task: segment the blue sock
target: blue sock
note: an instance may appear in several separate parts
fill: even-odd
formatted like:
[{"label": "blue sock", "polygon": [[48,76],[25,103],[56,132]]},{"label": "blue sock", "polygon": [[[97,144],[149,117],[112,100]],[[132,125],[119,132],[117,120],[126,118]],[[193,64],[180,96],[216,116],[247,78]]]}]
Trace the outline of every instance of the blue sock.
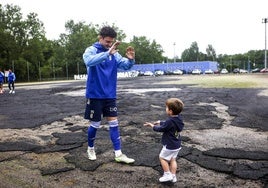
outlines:
[{"label": "blue sock", "polygon": [[121,150],[121,143],[119,130],[118,125],[117,123],[117,126],[113,126],[111,127],[110,125],[110,130],[109,130],[111,141],[112,141],[114,150]]},{"label": "blue sock", "polygon": [[97,129],[92,126],[91,125],[88,129],[88,146],[90,147],[94,147],[94,143],[97,130]]}]

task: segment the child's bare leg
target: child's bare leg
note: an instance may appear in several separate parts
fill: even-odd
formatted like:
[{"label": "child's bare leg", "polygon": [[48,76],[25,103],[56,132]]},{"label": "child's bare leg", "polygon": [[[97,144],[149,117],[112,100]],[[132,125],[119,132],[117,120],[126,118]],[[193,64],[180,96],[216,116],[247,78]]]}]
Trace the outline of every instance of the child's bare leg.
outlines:
[{"label": "child's bare leg", "polygon": [[176,158],[172,158],[170,162],[170,170],[172,174],[176,174],[177,169],[177,165]]},{"label": "child's bare leg", "polygon": [[165,172],[169,172],[170,170],[169,166],[169,162],[162,158],[159,158],[162,168],[164,171]]}]

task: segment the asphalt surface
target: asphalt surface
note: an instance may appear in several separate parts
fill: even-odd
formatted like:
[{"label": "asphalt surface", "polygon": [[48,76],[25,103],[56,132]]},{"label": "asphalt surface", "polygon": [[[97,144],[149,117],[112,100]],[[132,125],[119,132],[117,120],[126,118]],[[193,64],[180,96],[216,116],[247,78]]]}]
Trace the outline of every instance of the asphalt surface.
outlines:
[{"label": "asphalt surface", "polygon": [[[198,88],[187,85],[179,85],[159,84],[164,81],[179,79],[175,77],[139,78],[118,79],[118,105],[123,151],[136,160],[133,166],[126,165],[118,166],[113,159],[107,126],[103,120],[103,127],[98,132],[96,144],[98,160],[94,162],[89,162],[85,155],[87,139],[86,135],[88,122],[83,119],[85,103],[84,93],[85,81],[75,81],[27,85],[21,84],[16,86],[16,94],[3,93],[0,97],[0,135],[0,172],[1,187],[55,187],[135,187],[160,187],[164,186],[185,187],[268,187],[268,154],[267,137],[268,103],[267,96],[258,96],[262,89],[255,89]],[[155,133],[148,128],[143,127],[143,122],[161,119],[165,119],[164,100],[174,96],[182,99],[186,105],[182,115],[186,125],[183,136],[183,148],[178,159],[180,177],[178,178],[180,182],[174,185],[159,184],[158,179],[162,172],[158,159],[158,154],[161,147],[160,141],[161,135]],[[23,172],[28,174],[30,169],[34,172],[26,177],[22,176]],[[51,156],[55,157],[55,163],[48,162]],[[225,137],[221,136],[230,130],[230,134]],[[253,141],[249,141],[252,133],[254,133]],[[21,179],[15,182],[11,177]],[[222,130],[222,135],[214,136]],[[73,176],[72,182],[66,180]],[[209,136],[211,130],[215,135]],[[35,179],[30,182],[29,177]],[[236,139],[235,134],[240,134]],[[258,140],[255,135],[260,136]],[[199,177],[203,175],[208,177]]]}]

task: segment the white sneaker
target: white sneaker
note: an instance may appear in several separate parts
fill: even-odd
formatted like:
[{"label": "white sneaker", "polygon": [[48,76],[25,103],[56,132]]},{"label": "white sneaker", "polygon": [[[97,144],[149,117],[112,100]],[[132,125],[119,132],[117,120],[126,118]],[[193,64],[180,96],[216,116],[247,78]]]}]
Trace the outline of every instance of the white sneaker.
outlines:
[{"label": "white sneaker", "polygon": [[15,91],[13,89],[12,93],[15,94]]},{"label": "white sneaker", "polygon": [[173,175],[172,183],[173,181],[173,183],[177,182],[177,180],[176,175]]},{"label": "white sneaker", "polygon": [[164,182],[173,181],[173,177],[171,173],[164,173],[164,175],[160,178],[159,179],[160,182]]},{"label": "white sneaker", "polygon": [[121,162],[129,164],[129,163],[133,163],[136,161],[134,159],[130,158],[129,158],[125,155],[123,154],[119,155],[121,156],[115,157],[115,161],[117,162]]},{"label": "white sneaker", "polygon": [[10,90],[9,93],[12,93],[12,90]]},{"label": "white sneaker", "polygon": [[94,149],[87,148],[89,149],[87,149],[88,159],[91,160],[96,160],[96,154]]}]

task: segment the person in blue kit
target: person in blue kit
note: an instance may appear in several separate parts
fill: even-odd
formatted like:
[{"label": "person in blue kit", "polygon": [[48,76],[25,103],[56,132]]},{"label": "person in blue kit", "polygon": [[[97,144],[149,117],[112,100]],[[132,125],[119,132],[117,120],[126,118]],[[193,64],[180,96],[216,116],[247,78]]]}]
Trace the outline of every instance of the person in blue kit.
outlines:
[{"label": "person in blue kit", "polygon": [[163,176],[158,180],[161,182],[168,182],[170,181],[174,183],[177,182],[176,174],[177,168],[177,164],[176,159],[179,152],[181,148],[181,141],[180,132],[183,130],[184,124],[180,114],[184,107],[184,104],[180,99],[176,98],[170,98],[166,100],[166,112],[168,116],[168,119],[164,121],[157,121],[153,123],[147,122],[144,123],[144,126],[148,126],[152,127],[154,131],[158,132],[162,132],[162,144],[163,146],[161,151],[159,155],[159,159],[163,170],[164,172]]},{"label": "person in blue kit", "polygon": [[126,57],[121,56],[118,52],[117,47],[120,43],[119,41],[115,41],[117,34],[113,28],[109,26],[105,26],[100,30],[98,38],[100,40],[86,49],[83,55],[83,59],[87,69],[86,97],[87,101],[85,113],[85,119],[90,119],[90,125],[88,129],[88,145],[87,152],[89,160],[96,160],[96,155],[94,145],[94,143],[97,131],[100,126],[102,116],[105,117],[109,125],[109,132],[115,154],[115,162],[134,163],[134,159],[128,157],[122,153],[118,119],[117,116],[116,95],[117,79],[117,70],[118,68],[126,70],[130,69],[135,63],[135,52],[133,47],[129,46],[126,51]]},{"label": "person in blue kit", "polygon": [[3,86],[5,80],[5,76],[0,67],[0,93],[1,95],[4,91]]},{"label": "person in blue kit", "polygon": [[10,92],[8,93],[13,93],[14,95],[15,91],[15,87],[14,85],[16,78],[15,73],[11,71],[13,70],[9,69],[8,78],[8,85]]}]

